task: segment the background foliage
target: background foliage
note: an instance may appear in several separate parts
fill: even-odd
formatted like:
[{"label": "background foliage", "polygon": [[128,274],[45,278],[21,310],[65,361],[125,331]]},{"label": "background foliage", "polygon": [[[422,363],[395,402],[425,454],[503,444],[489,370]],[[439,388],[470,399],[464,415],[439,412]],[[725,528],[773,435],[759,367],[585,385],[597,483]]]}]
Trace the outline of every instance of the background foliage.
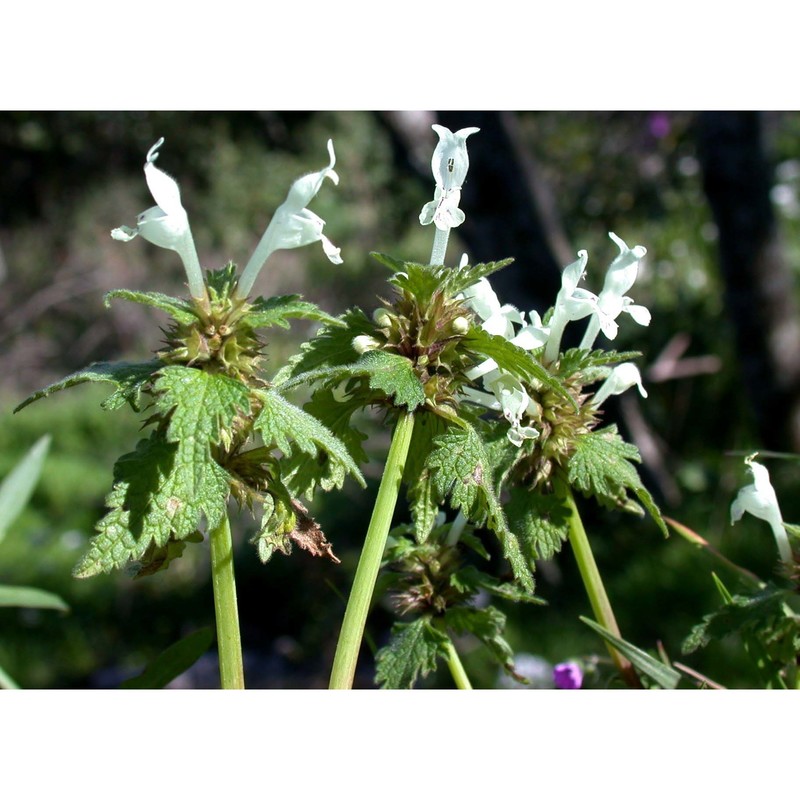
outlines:
[{"label": "background foliage", "polygon": [[[145,358],[161,344],[158,327],[166,321],[155,312],[126,303],[101,304],[104,293],[118,287],[181,294],[183,271],[175,255],[142,242],[122,247],[107,234],[151,204],[141,172],[145,152],[162,135],[166,140],[160,165],[179,180],[201,260],[209,268],[245,262],[294,177],[326,164],[326,138],[335,141],[340,187],[323,190],[313,204],[346,262],[334,268],[316,247],[278,252],[261,274],[254,290],[265,295],[300,292],[334,315],[357,304],[370,313],[389,273],[368,256],[371,250],[420,261],[430,252],[430,234],[416,220],[433,187],[426,164],[436,140],[424,119],[416,138],[405,136],[395,117],[365,112],[276,113],[8,112],[0,113],[0,341],[0,477],[6,474],[42,433],[52,433],[51,451],[32,501],[0,546],[0,582],[41,587],[65,599],[69,614],[0,607],[0,662],[23,687],[115,687],[184,635],[214,623],[206,549],[194,546],[167,570],[135,581],[120,573],[76,582],[69,574],[102,512],[115,458],[135,445],[138,423],[131,413],[99,409],[104,392],[83,386],[10,416],[23,396],[93,361]],[[551,246],[562,266],[579,248],[589,250],[589,288],[596,288],[616,248],[606,237],[609,230],[649,250],[634,296],[654,313],[650,329],[622,325],[618,348],[641,350],[644,364],[657,365],[666,348],[682,345],[696,371],[665,381],[656,369],[643,372],[651,397],[608,406],[645,454],[645,481],[666,514],[696,530],[733,560],[766,577],[774,566],[774,546],[767,527],[749,517],[731,529],[727,510],[737,488],[747,481],[740,458],[725,454],[762,448],[737,351],[734,320],[725,314],[716,227],[704,190],[697,141],[698,113],[529,112],[512,115],[519,147],[536,167],[536,190],[545,194]],[[343,564],[337,565],[299,553],[262,565],[246,544],[255,523],[235,530],[237,580],[248,685],[276,687],[324,687],[347,594],[388,444],[376,421],[367,449],[367,492],[349,481],[342,492],[318,498],[314,510]],[[597,510],[589,503],[581,509],[625,638],[648,650],[661,641],[670,654],[727,686],[752,686],[756,680],[735,637],[683,658],[679,646],[702,616],[719,604],[707,561],[676,535],[665,541],[652,522]],[[537,573],[538,592],[549,606],[504,607],[513,648],[554,662],[602,651],[594,634],[577,619],[588,610],[572,556],[567,552]],[[795,275],[800,258],[800,114],[776,113],[759,115],[783,255]],[[492,252],[491,258],[519,257],[512,270],[521,296],[504,294],[502,300],[544,311],[553,296],[537,297],[537,285],[548,280],[515,252]],[[789,462],[769,462],[786,520],[799,522],[796,471]],[[291,331],[271,334],[268,373],[273,374],[313,327],[298,322]],[[497,672],[467,640],[465,662],[478,687],[495,685]],[[178,685],[214,685],[214,666],[210,652]],[[377,647],[385,641],[393,616],[380,607],[369,621],[369,634]],[[464,244],[450,243],[449,260],[454,261],[471,240],[469,182],[464,195]],[[364,658],[358,684],[372,686],[374,663]],[[422,685],[449,685],[446,674]]]}]

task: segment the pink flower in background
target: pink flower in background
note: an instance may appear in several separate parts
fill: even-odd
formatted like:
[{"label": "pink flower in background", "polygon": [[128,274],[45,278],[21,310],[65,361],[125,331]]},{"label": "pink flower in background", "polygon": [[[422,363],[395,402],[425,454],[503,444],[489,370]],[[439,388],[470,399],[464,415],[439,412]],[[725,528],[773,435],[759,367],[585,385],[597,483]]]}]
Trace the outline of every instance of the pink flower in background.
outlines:
[{"label": "pink flower in background", "polygon": [[580,689],[583,681],[583,673],[579,666],[574,662],[563,662],[555,666],[553,670],[553,679],[557,689]]}]

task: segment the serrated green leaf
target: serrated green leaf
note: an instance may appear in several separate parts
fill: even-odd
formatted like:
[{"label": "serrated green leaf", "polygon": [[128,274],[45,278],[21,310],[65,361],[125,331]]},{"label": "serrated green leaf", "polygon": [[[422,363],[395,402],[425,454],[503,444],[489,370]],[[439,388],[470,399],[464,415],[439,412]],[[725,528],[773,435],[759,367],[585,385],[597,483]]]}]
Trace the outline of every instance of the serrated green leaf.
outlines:
[{"label": "serrated green leaf", "polygon": [[351,374],[368,376],[370,388],[381,391],[392,398],[395,406],[406,406],[410,412],[424,404],[426,399],[424,389],[417,376],[410,360],[401,355],[379,350],[365,352],[351,368]]},{"label": "serrated green leaf", "polygon": [[68,611],[69,607],[61,598],[50,592],[33,587],[0,585],[0,607],[16,607],[49,609],[63,611]]},{"label": "serrated green leaf", "polygon": [[14,467],[10,473],[5,477],[0,485],[0,542],[4,539],[10,527],[28,503],[38,481],[50,445],[51,437],[47,435],[40,438]]},{"label": "serrated green leaf", "polygon": [[646,675],[664,689],[675,689],[681,677],[680,673],[665,664],[642,650],[612,634],[594,620],[581,616],[580,620],[591,628],[629,660],[642,674]]},{"label": "serrated green leaf", "polygon": [[567,465],[569,482],[586,496],[594,496],[601,504],[611,507],[625,507],[629,505],[627,490],[632,491],[647,510],[666,537],[668,532],[659,510],[652,497],[642,484],[638,472],[631,462],[639,463],[641,459],[638,449],[633,445],[624,441],[619,435],[614,424],[586,434],[577,438],[574,452]]},{"label": "serrated green leaf", "polygon": [[724,606],[702,617],[703,621],[694,627],[682,646],[682,652],[688,654],[706,646],[713,640],[718,640],[730,635],[754,629],[769,618],[775,618],[782,615],[782,605],[788,597],[786,591],[769,584],[766,588],[749,595],[731,595],[726,589],[723,595]]},{"label": "serrated green leaf", "polygon": [[223,430],[229,429],[237,413],[247,413],[250,407],[248,387],[240,381],[222,374],[218,374],[183,366],[173,365],[162,369],[154,387],[157,393],[156,406],[164,412],[170,414],[166,440],[180,444],[175,459],[176,468],[181,472],[190,494],[195,493],[209,477],[208,473],[213,463],[210,446],[219,443]]},{"label": "serrated green leaf", "polygon": [[411,262],[405,262],[402,271],[397,272],[389,278],[388,282],[399,290],[413,296],[416,300],[416,304],[420,307],[427,306],[436,292],[441,290],[443,276],[445,268],[440,265],[424,265]]},{"label": "serrated green leaf", "polygon": [[572,348],[561,354],[558,359],[556,374],[565,378],[579,372],[583,377],[582,382],[585,384],[606,376],[611,366],[628,361],[634,361],[642,355],[639,351],[631,351],[619,352],[611,350],[599,350],[589,351],[578,348]]},{"label": "serrated green leaf", "polygon": [[192,633],[170,646],[155,658],[146,668],[141,675],[123,682],[120,686],[121,689],[162,689],[187,670],[207,651],[213,642],[214,634],[210,628],[204,628]]},{"label": "serrated green leaf", "polygon": [[371,252],[370,255],[383,265],[387,267],[394,272],[400,272],[405,270],[406,266],[406,262],[398,260],[389,255],[377,252]]},{"label": "serrated green leaf", "polygon": [[182,299],[173,297],[156,292],[148,292],[120,289],[106,293],[104,300],[106,307],[110,307],[112,299],[118,298],[145,305],[164,311],[179,323],[186,324],[197,322],[199,318],[192,304]]},{"label": "serrated green leaf", "polygon": [[543,494],[537,491],[529,491],[523,487],[513,486],[510,491],[510,499],[505,508],[510,528],[514,531],[523,543],[531,559],[549,560],[561,550],[562,546],[568,539],[570,528],[570,515],[562,500],[554,494]]},{"label": "serrated green leaf", "polygon": [[[330,432],[319,420],[292,404],[275,391],[256,393],[263,406],[254,423],[254,427],[262,436],[267,447],[276,447],[288,458],[285,475],[287,480],[292,480],[293,488],[300,493],[306,493],[312,489],[314,480],[327,480],[340,487],[346,473],[351,474],[363,488],[366,484],[359,469],[345,445]],[[313,459],[323,458],[327,463],[319,462],[316,469],[304,475],[304,470],[310,466],[309,459],[294,457],[296,453],[301,453]]]},{"label": "serrated green leaf", "polygon": [[483,263],[448,269],[444,276],[443,288],[450,295],[457,295],[475,284],[480,280],[510,265],[515,259],[508,258],[500,261]]},{"label": "serrated green leaf", "polygon": [[260,297],[255,300],[246,315],[242,318],[242,322],[251,328],[256,329],[277,326],[284,328],[290,328],[289,319],[306,319],[325,323],[334,326],[344,326],[343,322],[324,311],[314,304],[310,302],[302,300],[300,295],[292,295],[278,296],[265,299]]},{"label": "serrated green leaf", "polygon": [[505,515],[492,485],[491,466],[481,439],[472,427],[465,423],[465,427],[454,427],[443,435],[436,437],[428,462],[434,488],[442,502],[448,498],[453,508],[462,510],[467,519],[480,526],[486,524],[498,537],[502,545],[504,555],[511,565],[515,576],[529,591],[534,592],[534,583],[529,564],[523,555],[517,537],[508,527]]},{"label": "serrated green leaf", "polygon": [[447,635],[433,627],[428,618],[422,617],[410,623],[397,623],[392,627],[390,643],[376,654],[376,682],[384,689],[411,689],[420,676],[425,677],[436,669],[437,658],[447,658],[449,639]]},{"label": "serrated green leaf", "polygon": [[499,610],[490,605],[483,608],[463,606],[455,606],[447,610],[443,622],[458,633],[470,633],[482,642],[502,667],[509,673],[514,674],[513,651],[504,637],[506,618]]},{"label": "serrated green leaf", "polygon": [[101,405],[107,410],[115,410],[128,402],[137,410],[141,391],[151,378],[164,365],[158,360],[136,363],[118,362],[114,363],[96,362],[31,395],[15,408],[15,413],[37,400],[82,383],[91,382],[106,382],[114,384],[117,388]]},{"label": "serrated green leaf", "polygon": [[135,451],[120,457],[114,468],[115,485],[106,500],[109,511],[97,525],[98,534],[90,542],[89,550],[73,570],[73,575],[82,579],[123,566],[129,561],[141,560],[151,545],[163,548],[172,537],[180,541],[195,532],[204,514],[210,528],[216,527],[224,516],[229,489],[229,475],[211,459],[197,461],[194,445],[168,442],[157,433],[150,438],[139,442]]},{"label": "serrated green leaf", "polygon": [[350,309],[339,318],[336,325],[327,325],[320,330],[315,337],[301,346],[301,352],[292,358],[276,375],[273,380],[273,387],[283,389],[310,381],[306,376],[314,373],[318,370],[326,370],[332,367],[354,363],[358,356],[352,345],[353,339],[359,335],[371,335],[375,333],[375,324],[359,309]]}]

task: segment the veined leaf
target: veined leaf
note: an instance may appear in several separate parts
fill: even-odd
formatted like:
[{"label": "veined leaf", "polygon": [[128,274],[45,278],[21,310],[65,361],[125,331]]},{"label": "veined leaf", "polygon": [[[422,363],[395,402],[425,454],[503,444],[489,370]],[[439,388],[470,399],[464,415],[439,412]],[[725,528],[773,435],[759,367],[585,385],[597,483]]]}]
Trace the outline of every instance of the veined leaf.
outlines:
[{"label": "veined leaf", "polygon": [[114,363],[96,362],[33,394],[14,409],[15,413],[37,400],[51,395],[61,390],[86,382],[107,382],[116,385],[116,390],[101,404],[104,409],[114,410],[129,402],[137,411],[141,391],[151,378],[164,365],[159,359],[146,362],[135,363],[119,362]]},{"label": "veined leaf", "polygon": [[[306,412],[298,408],[274,391],[256,393],[262,403],[262,408],[254,424],[254,428],[260,432],[267,447],[276,447],[290,459],[296,451],[315,458],[320,450],[332,461],[331,470],[323,474],[335,481],[350,472],[363,488],[365,483],[359,468],[343,443],[332,434],[322,423]],[[293,472],[298,472],[301,485],[305,479],[301,474],[304,463],[304,459],[297,459],[291,463],[292,469],[287,477]]]},{"label": "veined leaf", "polygon": [[225,513],[229,486],[229,475],[210,457],[199,461],[195,458],[197,450],[192,443],[169,442],[156,433],[147,440],[140,441],[135,451],[120,457],[114,468],[115,485],[105,501],[110,509],[97,525],[98,535],[92,538],[89,550],[72,571],[75,577],[83,578],[121,567],[128,562],[142,559],[150,546],[165,547],[171,538],[181,541],[195,532],[204,514],[209,527],[217,527]]},{"label": "veined leaf", "polygon": [[302,300],[300,295],[292,295],[278,296],[265,299],[260,297],[255,300],[250,309],[244,317],[243,322],[253,329],[277,326],[285,328],[291,327],[288,320],[299,318],[321,322],[334,326],[344,326],[343,322],[319,308],[315,304]]},{"label": "veined leaf", "polygon": [[513,263],[514,258],[508,258],[500,261],[476,264],[448,269],[444,276],[443,287],[448,294],[455,295],[460,293],[472,286],[480,280],[500,270]]},{"label": "veined leaf", "polygon": [[365,352],[352,367],[352,374],[368,376],[370,388],[384,392],[388,397],[392,397],[395,406],[406,406],[410,412],[425,403],[425,393],[410,360],[401,355],[379,350]]},{"label": "veined leaf", "polygon": [[633,445],[624,441],[619,435],[614,424],[591,432],[577,438],[575,450],[567,465],[569,482],[585,495],[594,497],[604,505],[611,507],[624,507],[628,505],[627,490],[632,491],[647,510],[666,537],[668,532],[660,512],[651,495],[644,487],[637,471],[631,462],[639,463],[641,459],[638,449]]},{"label": "veined leaf", "polygon": [[110,307],[112,299],[120,298],[140,304],[147,305],[165,312],[179,323],[190,324],[198,321],[198,317],[193,305],[185,300],[173,297],[156,292],[148,292],[120,289],[106,293],[104,300],[106,307]]},{"label": "veined leaf", "polygon": [[523,487],[515,486],[510,489],[510,500],[505,506],[510,528],[515,531],[524,544],[530,558],[548,560],[560,551],[569,534],[569,514],[561,499],[556,494],[543,494],[537,491],[529,491]]},{"label": "veined leaf", "polygon": [[327,325],[320,330],[315,337],[301,346],[301,352],[290,360],[288,364],[277,373],[273,380],[273,386],[282,390],[288,388],[282,384],[296,385],[305,381],[304,376],[315,371],[354,362],[358,356],[352,345],[353,339],[359,335],[370,335],[375,333],[375,324],[359,309],[350,309],[338,319],[341,324]]},{"label": "veined leaf", "polygon": [[411,689],[420,675],[424,677],[436,669],[437,658],[447,658],[449,639],[445,634],[435,628],[427,617],[421,617],[411,623],[396,623],[392,628],[390,644],[379,651],[376,657],[376,680],[383,689]]},{"label": "veined leaf", "polygon": [[506,619],[505,615],[490,605],[482,608],[462,606],[455,606],[447,610],[445,617],[445,624],[459,633],[470,633],[484,643],[497,661],[508,673],[514,675],[513,651],[504,637]]},{"label": "veined leaf", "polygon": [[516,577],[530,592],[534,591],[534,582],[527,559],[523,556],[517,536],[509,529],[504,512],[492,485],[492,469],[481,439],[472,427],[465,424],[465,428],[454,426],[446,433],[436,438],[428,462],[434,488],[443,502],[448,497],[452,508],[461,508],[467,519],[479,525],[487,524],[496,534],[502,545],[504,555],[510,563]]}]

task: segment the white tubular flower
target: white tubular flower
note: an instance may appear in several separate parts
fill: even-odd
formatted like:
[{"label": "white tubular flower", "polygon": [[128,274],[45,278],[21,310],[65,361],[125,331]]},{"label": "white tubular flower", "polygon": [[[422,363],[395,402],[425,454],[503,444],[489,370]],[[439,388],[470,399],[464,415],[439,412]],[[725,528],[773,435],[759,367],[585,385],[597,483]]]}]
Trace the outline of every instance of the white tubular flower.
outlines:
[{"label": "white tubular flower", "polygon": [[587,251],[580,250],[576,261],[564,268],[562,275],[562,286],[557,296],[553,314],[550,320],[550,330],[545,349],[544,357],[546,362],[551,363],[555,361],[559,354],[562,336],[568,322],[581,319],[593,313],[596,309],[597,299],[596,295],[584,289],[578,288],[578,284],[583,277],[588,259]]},{"label": "white tubular flower", "polygon": [[478,282],[466,289],[462,294],[465,304],[474,311],[482,320],[482,328],[492,335],[499,335],[510,340],[514,335],[513,322],[523,326],[524,322],[523,317],[515,307],[509,304],[501,305],[487,278],[481,278]]},{"label": "white tubular flower", "polygon": [[184,264],[192,297],[200,299],[206,296],[206,292],[199,261],[188,221],[188,216],[182,205],[178,184],[173,178],[154,166],[159,154],[157,151],[164,142],[163,136],[148,152],[144,169],[146,180],[151,193],[157,204],[138,215],[136,228],[121,226],[112,230],[110,235],[116,240],[126,242],[130,241],[138,235],[156,245],[177,252]]},{"label": "white tubular flower", "polygon": [[651,320],[651,314],[646,307],[634,304],[634,300],[624,295],[633,285],[638,275],[639,263],[646,254],[646,248],[637,244],[633,249],[628,248],[625,242],[613,233],[609,233],[609,237],[618,245],[620,252],[608,268],[603,289],[598,297],[596,310],[589,322],[586,332],[580,345],[581,349],[587,350],[591,349],[600,330],[612,341],[617,335],[618,325],[615,320],[622,313],[628,313],[639,325],[648,326]]},{"label": "white tubular flower", "polygon": [[794,564],[791,548],[785,528],[775,492],[771,484],[769,473],[766,467],[755,462],[756,453],[745,458],[745,462],[753,477],[753,484],[741,488],[731,506],[731,525],[740,520],[745,512],[768,522],[773,532],[782,561],[790,566]]},{"label": "white tubular flower", "polygon": [[530,404],[530,398],[519,380],[506,373],[498,373],[496,377],[485,381],[485,385],[494,393],[504,417],[512,425],[507,433],[508,440],[519,448],[525,439],[536,439],[540,433],[532,427],[522,427],[521,421]]},{"label": "white tubular flower", "polygon": [[319,191],[326,177],[338,186],[339,177],[334,168],[336,160],[332,140],[328,140],[329,165],[320,171],[303,176],[294,182],[284,202],[276,211],[246,267],[242,275],[237,292],[238,297],[247,297],[258,274],[266,261],[275,250],[296,248],[319,241],[328,259],[335,264],[343,263],[339,250],[322,232],[325,221],[306,207]]},{"label": "white tubular flower", "polygon": [[522,419],[530,404],[530,398],[519,380],[507,373],[495,369],[484,377],[484,385],[492,394],[469,387],[461,388],[462,395],[469,401],[495,411],[501,411],[504,417],[511,425],[507,433],[508,440],[517,447],[521,446],[525,439],[536,439],[540,434],[535,428],[521,426]]},{"label": "white tubular flower", "polygon": [[614,367],[595,395],[588,402],[597,409],[610,395],[618,395],[623,393],[633,386],[637,386],[641,396],[645,399],[648,395],[642,384],[640,372],[632,362],[625,362]]},{"label": "white tubular flower", "polygon": [[538,312],[532,310],[529,312],[530,322],[524,325],[515,336],[510,339],[512,343],[526,350],[534,350],[546,344],[550,334],[550,326],[544,326]]},{"label": "white tubular flower", "polygon": [[443,126],[435,124],[431,127],[439,135],[439,142],[434,151],[431,164],[436,185],[434,199],[425,205],[420,214],[420,223],[425,226],[433,222],[439,230],[446,231],[463,223],[465,216],[459,207],[461,191],[469,166],[466,142],[468,136],[479,131],[476,127],[463,128],[454,133]]}]

